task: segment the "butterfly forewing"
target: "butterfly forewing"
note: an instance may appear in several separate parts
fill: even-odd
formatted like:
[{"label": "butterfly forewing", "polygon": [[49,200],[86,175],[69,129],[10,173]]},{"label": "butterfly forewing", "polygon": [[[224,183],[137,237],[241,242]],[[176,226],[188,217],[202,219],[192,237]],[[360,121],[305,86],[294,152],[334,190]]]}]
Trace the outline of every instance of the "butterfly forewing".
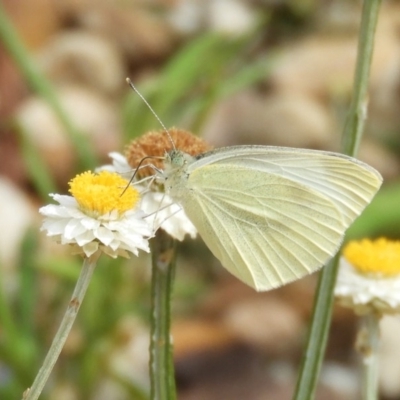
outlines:
[{"label": "butterfly forewing", "polygon": [[242,166],[260,172],[277,175],[290,179],[315,190],[331,199],[339,209],[346,223],[350,224],[360,213],[371,200],[381,184],[382,179],[378,172],[366,164],[342,154],[304,149],[297,149],[263,146],[239,146],[235,147],[224,148],[208,153],[203,157],[189,166],[188,171],[200,169],[203,165],[216,164]]}]

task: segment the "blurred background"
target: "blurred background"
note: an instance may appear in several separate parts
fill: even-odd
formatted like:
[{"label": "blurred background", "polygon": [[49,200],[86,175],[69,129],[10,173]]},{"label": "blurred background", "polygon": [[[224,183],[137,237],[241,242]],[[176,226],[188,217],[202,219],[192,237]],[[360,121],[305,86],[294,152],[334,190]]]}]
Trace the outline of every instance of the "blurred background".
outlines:
[{"label": "blurred background", "polygon": [[[39,368],[65,310],[82,262],[68,253],[68,249],[50,242],[39,230],[41,220],[37,208],[50,202],[48,192],[66,193],[68,181],[77,173],[109,162],[107,153],[120,150],[133,138],[160,125],[141,100],[124,81],[129,76],[166,125],[189,129],[216,146],[239,144],[266,144],[340,151],[340,141],[350,101],[362,1],[349,0],[1,0],[0,11],[0,400],[19,399]],[[310,315],[317,274],[274,291],[258,294],[228,274],[211,255],[199,239],[181,242],[173,302],[173,326],[177,387],[180,400],[258,399],[289,400],[293,393]],[[75,325],[43,395],[42,399],[60,400],[147,399],[148,381],[149,258],[145,255],[128,261],[101,259]],[[349,232],[349,238],[386,236],[400,238],[400,1],[383,1],[377,34],[370,86],[369,117],[358,157],[379,170],[386,179],[382,190]],[[357,320],[350,311],[336,307],[317,399],[357,399],[359,394],[358,357],[353,349]],[[400,322],[388,317],[382,323],[381,399],[400,399]],[[12,23],[24,47],[10,55],[9,48],[18,43],[4,31],[7,23]]]}]

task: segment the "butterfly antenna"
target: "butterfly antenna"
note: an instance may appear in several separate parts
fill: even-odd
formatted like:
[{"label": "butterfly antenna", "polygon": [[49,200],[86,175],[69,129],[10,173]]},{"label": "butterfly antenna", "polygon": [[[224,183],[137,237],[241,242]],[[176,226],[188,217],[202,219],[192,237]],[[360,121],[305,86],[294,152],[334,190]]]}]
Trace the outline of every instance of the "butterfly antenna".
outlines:
[{"label": "butterfly antenna", "polygon": [[176,148],[173,140],[171,136],[169,131],[151,106],[148,102],[144,97],[134,85],[130,79],[131,78],[126,78],[126,82],[128,83],[132,90],[134,90],[136,93],[141,99],[149,109],[160,124],[164,130],[168,137],[171,143],[174,150],[176,150]]}]

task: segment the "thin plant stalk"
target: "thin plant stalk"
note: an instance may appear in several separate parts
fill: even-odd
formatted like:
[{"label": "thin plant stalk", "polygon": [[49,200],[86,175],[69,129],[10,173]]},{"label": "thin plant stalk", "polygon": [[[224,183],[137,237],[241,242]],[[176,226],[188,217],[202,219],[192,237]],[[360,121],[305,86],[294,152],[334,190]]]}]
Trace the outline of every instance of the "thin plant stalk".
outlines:
[{"label": "thin plant stalk", "polygon": [[[310,400],[314,398],[317,381],[324,356],[331,319],[334,295],[333,293],[338,267],[339,256],[337,256],[322,270],[314,303],[313,318],[309,329],[308,338],[293,400]],[[367,114],[367,95],[371,62],[372,58],[375,32],[380,8],[381,0],[364,0],[359,37],[358,49],[352,100],[343,135],[343,152],[349,155],[355,156],[361,139]]]},{"label": "thin plant stalk", "polygon": [[380,329],[379,324],[381,316],[372,312],[362,317],[362,325],[357,338],[356,348],[362,356],[363,367],[362,370],[362,400],[378,400],[378,388],[379,366]]},{"label": "thin plant stalk", "polygon": [[379,13],[382,0],[364,0],[359,37],[358,52],[352,98],[350,108],[342,138],[342,149],[343,153],[356,157],[367,117],[369,80],[374,44],[374,40]]},{"label": "thin plant stalk", "polygon": [[171,299],[176,260],[176,241],[162,230],[158,230],[156,236],[151,242],[152,264],[151,315],[150,365],[150,373],[151,389],[150,400],[176,400],[175,378],[173,360],[173,355],[170,330]]},{"label": "thin plant stalk", "polygon": [[40,395],[57,360],[67,339],[80,307],[94,271],[99,254],[96,253],[89,258],[85,258],[81,271],[66,312],[62,320],[58,330],[55,336],[41,368],[38,373],[31,387],[24,392],[22,399],[25,400],[36,400]]}]

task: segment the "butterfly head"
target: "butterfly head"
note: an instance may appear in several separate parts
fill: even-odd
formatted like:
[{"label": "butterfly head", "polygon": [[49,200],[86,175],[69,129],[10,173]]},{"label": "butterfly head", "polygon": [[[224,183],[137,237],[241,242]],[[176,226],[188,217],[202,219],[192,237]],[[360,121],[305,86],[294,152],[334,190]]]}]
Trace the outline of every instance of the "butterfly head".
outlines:
[{"label": "butterfly head", "polygon": [[[165,135],[165,130],[151,131],[134,140],[127,146],[125,154],[129,164],[133,168],[137,168],[140,162],[142,166],[147,164],[151,164],[160,170],[173,169],[191,161],[191,157],[204,152],[210,150],[210,146],[201,139],[187,131],[171,127],[168,131],[172,139],[176,149],[173,148],[169,137]],[[154,168],[148,167],[142,167],[138,172],[138,179],[154,175]],[[153,158],[142,162],[144,158],[150,156],[159,158],[157,159]]]},{"label": "butterfly head", "polygon": [[173,169],[178,169],[183,167],[194,160],[194,157],[187,153],[183,152],[184,151],[174,149],[166,153],[165,158],[164,165],[169,166]]}]

